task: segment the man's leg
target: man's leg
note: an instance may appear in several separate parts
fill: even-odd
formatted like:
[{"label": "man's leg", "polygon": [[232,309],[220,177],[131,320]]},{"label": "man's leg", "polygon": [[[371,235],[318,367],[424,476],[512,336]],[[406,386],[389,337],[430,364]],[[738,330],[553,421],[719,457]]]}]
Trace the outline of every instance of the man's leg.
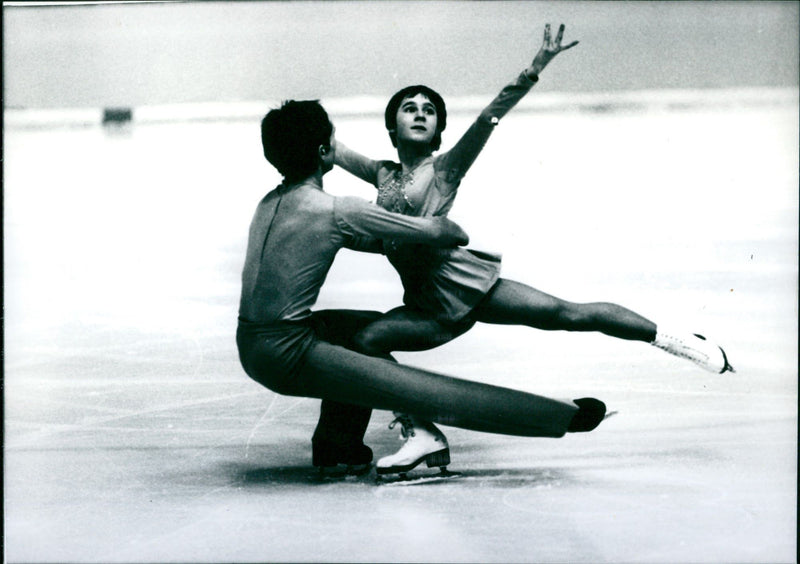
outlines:
[{"label": "man's leg", "polygon": [[322,398],[383,410],[410,413],[429,421],[478,431],[532,437],[561,437],[567,432],[590,431],[601,422],[605,413],[601,402],[581,405],[571,401],[561,401],[507,388],[455,378],[364,355],[319,340],[305,355],[303,366],[295,379],[296,387],[291,393],[297,395]]},{"label": "man's leg", "polygon": [[[312,462],[315,467],[330,467],[342,464],[349,466],[361,466],[370,464],[373,457],[372,451],[362,442],[371,416],[371,408],[322,398],[319,420],[312,438]],[[380,312],[349,310],[324,310],[313,313],[315,332],[319,338],[331,343],[352,349],[354,345],[353,338],[363,328],[383,316]]]},{"label": "man's leg", "polygon": [[[432,349],[448,342],[469,330],[476,323],[472,320],[451,323],[441,322],[419,311],[402,306],[392,310],[360,331],[354,338],[356,346],[355,350],[375,357],[385,357],[395,351],[419,351]],[[376,467],[378,474],[396,473],[410,470],[425,460],[429,465],[446,466],[450,461],[449,445],[444,434],[436,425],[412,414],[395,412],[396,420],[390,425],[390,429],[398,422],[402,427],[401,433],[405,441],[396,453],[377,460]]]},{"label": "man's leg", "polygon": [[316,467],[332,467],[342,464],[353,467],[358,467],[368,465],[372,462],[373,456],[372,450],[362,442],[371,416],[371,408],[323,399],[320,408],[320,416],[312,440],[312,464]]}]

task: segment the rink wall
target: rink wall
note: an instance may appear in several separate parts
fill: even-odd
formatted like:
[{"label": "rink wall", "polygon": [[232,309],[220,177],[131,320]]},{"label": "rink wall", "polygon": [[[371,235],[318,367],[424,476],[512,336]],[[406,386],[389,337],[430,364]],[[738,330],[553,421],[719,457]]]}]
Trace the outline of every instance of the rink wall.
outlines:
[{"label": "rink wall", "polygon": [[[694,109],[733,109],[743,107],[797,105],[799,96],[797,88],[744,88],[740,89],[630,91],[595,93],[545,93],[528,97],[520,102],[514,111],[551,113],[566,112],[608,113],[621,112],[682,111]],[[279,106],[280,99],[261,102],[191,103],[129,107],[43,109],[9,108],[4,109],[4,127],[17,129],[67,127],[122,126],[133,124],[252,121],[259,119],[270,109]],[[365,96],[358,97],[322,99],[322,103],[334,118],[383,116],[385,98]],[[490,101],[486,96],[451,97],[446,97],[450,115],[476,114]]]}]

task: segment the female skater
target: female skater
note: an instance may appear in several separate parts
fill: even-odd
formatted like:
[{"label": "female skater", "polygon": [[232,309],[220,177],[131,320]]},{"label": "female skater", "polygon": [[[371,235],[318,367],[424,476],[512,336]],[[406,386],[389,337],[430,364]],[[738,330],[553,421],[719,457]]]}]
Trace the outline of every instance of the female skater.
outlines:
[{"label": "female skater", "polygon": [[[311,313],[336,253],[343,247],[374,252],[373,241],[390,240],[448,248],[467,243],[466,233],[447,218],[416,218],[393,213],[356,198],[337,198],[323,192],[322,176],[333,167],[335,152],[333,128],[324,109],[316,102],[289,102],[267,114],[261,123],[264,155],[284,177],[283,183],[261,200],[251,223],[243,272],[237,339],[241,364],[251,378],[280,394],[323,399],[321,424],[314,436],[315,465],[369,464],[373,453],[361,442],[371,408],[417,413],[428,420],[480,431],[526,436],[561,437],[567,432],[583,432],[593,430],[605,416],[605,404],[593,398],[564,402],[509,389],[447,377],[345,349],[350,336],[380,314],[368,312],[334,311]],[[428,466],[447,466],[450,451],[442,444],[425,455]]]},{"label": "female skater", "polygon": [[[400,276],[404,287],[404,305],[389,312],[363,329],[354,339],[359,350],[376,356],[398,351],[426,350],[445,343],[462,334],[477,322],[520,325],[546,330],[597,331],[613,337],[650,343],[670,353],[693,361],[708,370],[719,373],[733,370],[721,348],[694,334],[664,331],[653,322],[621,306],[610,303],[571,303],[546,294],[529,286],[500,277],[500,260],[498,256],[462,248],[433,248],[389,239],[384,241],[384,252]],[[541,72],[556,55],[576,45],[577,41],[562,46],[564,25],[560,26],[554,41],[547,24],[542,47],[529,66],[490,103],[452,149],[436,156],[446,124],[446,109],[442,98],[430,88],[420,85],[403,88],[391,98],[385,111],[385,124],[393,144],[397,149],[400,162],[370,160],[338,143],[336,155],[336,164],[378,188],[377,203],[385,209],[411,216],[445,216],[451,208],[460,182],[488,139],[495,125],[536,83]],[[427,452],[446,441],[440,431],[417,415],[413,417],[397,414],[407,441],[396,455],[379,460],[376,467],[380,473],[397,472],[424,459]]]}]

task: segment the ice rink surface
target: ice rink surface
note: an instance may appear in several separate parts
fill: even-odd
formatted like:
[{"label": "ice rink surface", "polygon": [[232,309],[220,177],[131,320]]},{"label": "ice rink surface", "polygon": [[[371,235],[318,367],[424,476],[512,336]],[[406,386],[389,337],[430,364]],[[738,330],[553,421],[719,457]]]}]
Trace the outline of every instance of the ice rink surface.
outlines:
[{"label": "ice rink surface", "polygon": [[[116,129],[7,127],[5,134],[5,554],[7,562],[796,562],[797,454],[798,113],[796,95],[781,103],[737,104],[723,91],[692,105],[515,112],[502,123],[462,185],[452,216],[471,234],[473,247],[504,253],[504,276],[573,301],[615,301],[659,322],[702,333],[724,345],[738,373],[714,376],[644,344],[617,341],[600,335],[548,333],[517,327],[482,326],[434,352],[399,355],[401,361],[454,375],[562,398],[597,396],[619,413],[591,433],[554,440],[497,436],[446,428],[458,480],[405,486],[375,485],[375,475],[319,482],[309,462],[319,401],[278,396],[248,379],[239,366],[234,340],[240,274],[249,219],[259,198],[280,180],[261,157],[257,120],[133,124]],[[401,303],[401,286],[384,258],[344,252],[335,264],[317,306],[386,309]],[[380,116],[334,116],[338,137],[350,146],[377,158],[393,158]],[[388,412],[375,412],[366,439],[380,457],[400,446]],[[325,179],[330,192],[372,197],[371,189],[335,170]],[[449,148],[475,113],[453,114],[443,145]]]}]

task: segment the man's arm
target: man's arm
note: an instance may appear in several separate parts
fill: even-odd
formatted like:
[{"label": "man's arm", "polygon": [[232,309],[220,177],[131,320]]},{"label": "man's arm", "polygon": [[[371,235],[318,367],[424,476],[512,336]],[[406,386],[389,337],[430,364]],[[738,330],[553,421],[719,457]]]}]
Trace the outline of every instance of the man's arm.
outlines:
[{"label": "man's arm", "polygon": [[354,197],[340,197],[335,200],[334,212],[339,229],[352,240],[365,237],[431,245],[437,247],[454,247],[467,245],[470,239],[460,226],[445,217],[415,217],[389,212],[376,205]]},{"label": "man's arm", "polygon": [[381,254],[385,254],[382,240],[367,236],[354,236],[346,242],[345,247],[351,250],[368,253]]}]

